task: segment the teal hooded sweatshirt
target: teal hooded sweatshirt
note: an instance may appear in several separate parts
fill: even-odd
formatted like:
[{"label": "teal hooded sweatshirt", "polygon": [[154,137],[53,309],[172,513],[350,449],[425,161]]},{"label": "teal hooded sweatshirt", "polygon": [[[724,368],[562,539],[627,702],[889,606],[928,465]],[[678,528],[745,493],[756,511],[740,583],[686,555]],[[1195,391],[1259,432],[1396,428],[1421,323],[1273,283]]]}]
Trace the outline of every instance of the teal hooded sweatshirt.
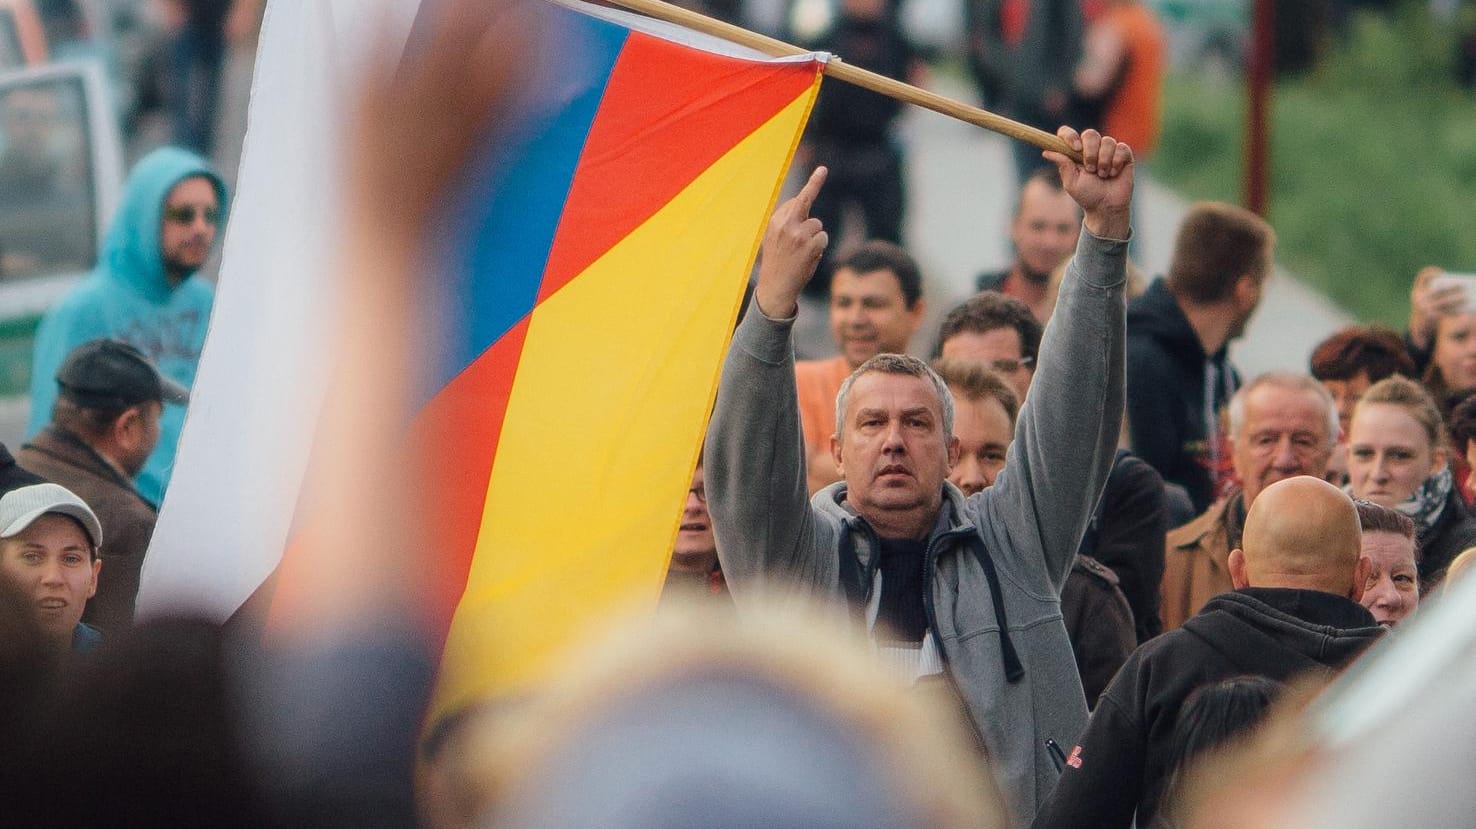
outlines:
[{"label": "teal hooded sweatshirt", "polygon": [[[213,286],[192,272],[176,286],[169,285],[160,245],[163,208],[170,191],[182,180],[202,175],[214,184],[221,209],[217,241],[224,227],[228,194],[221,178],[202,158],[179,148],[165,147],[147,154],[130,172],[115,218],[104,240],[98,267],[44,314],[35,339],[31,385],[31,407],[27,438],[47,425],[58,390],[55,377],[66,355],[78,345],[102,337],[117,338],[135,347],[152,360],[162,373],[189,388],[193,384],[214,298]],[[159,443],[135,481],[141,495],[157,504],[161,501],[173,464],[176,446],[186,409],[178,404],[164,404]]]}]

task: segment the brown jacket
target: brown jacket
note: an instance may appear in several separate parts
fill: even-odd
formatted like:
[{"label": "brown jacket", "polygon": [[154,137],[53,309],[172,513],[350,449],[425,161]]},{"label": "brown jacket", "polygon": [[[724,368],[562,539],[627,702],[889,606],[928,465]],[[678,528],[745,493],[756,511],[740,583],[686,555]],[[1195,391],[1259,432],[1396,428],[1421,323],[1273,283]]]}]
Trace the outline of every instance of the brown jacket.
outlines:
[{"label": "brown jacket", "polygon": [[22,447],[15,457],[21,466],[69,489],[85,501],[97,515],[102,528],[103,542],[99,555],[103,563],[96,594],[88,603],[82,619],[108,632],[121,630],[131,625],[142,564],[157,518],[156,507],[140,495],[127,478],[75,435],[49,425]]},{"label": "brown jacket", "polygon": [[1207,511],[1188,523],[1167,533],[1165,563],[1161,587],[1161,616],[1165,632],[1177,628],[1194,615],[1215,595],[1233,590],[1228,565],[1228,556],[1231,549],[1239,543],[1244,517],[1243,494],[1239,490],[1215,502]]}]

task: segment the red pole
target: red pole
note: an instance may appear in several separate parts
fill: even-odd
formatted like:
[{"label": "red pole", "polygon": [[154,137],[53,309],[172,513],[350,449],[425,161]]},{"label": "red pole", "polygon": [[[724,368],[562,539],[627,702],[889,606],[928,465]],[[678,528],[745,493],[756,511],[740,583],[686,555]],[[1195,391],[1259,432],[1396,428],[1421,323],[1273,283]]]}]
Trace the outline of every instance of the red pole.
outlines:
[{"label": "red pole", "polygon": [[1269,150],[1268,135],[1268,105],[1274,73],[1274,0],[1255,0],[1252,25],[1252,39],[1248,69],[1248,109],[1243,200],[1246,208],[1262,216],[1266,215],[1268,192]]}]

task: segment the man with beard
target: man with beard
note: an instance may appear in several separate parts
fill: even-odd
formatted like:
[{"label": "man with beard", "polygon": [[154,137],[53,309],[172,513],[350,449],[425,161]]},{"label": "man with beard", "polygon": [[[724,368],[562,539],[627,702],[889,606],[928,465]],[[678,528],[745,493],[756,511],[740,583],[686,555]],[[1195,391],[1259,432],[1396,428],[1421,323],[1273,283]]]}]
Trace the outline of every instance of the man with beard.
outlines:
[{"label": "man with beard", "polygon": [[1016,254],[1016,261],[1003,271],[981,274],[977,280],[978,291],[996,291],[1023,302],[1043,325],[1051,311],[1050,276],[1075,251],[1082,212],[1062,186],[1059,174],[1054,168],[1043,168],[1032,174],[1021,187],[1010,229],[1010,239]]},{"label": "man with beard", "polygon": [[1196,512],[1207,510],[1229,478],[1227,460],[1220,441],[1220,413],[1240,384],[1239,375],[1228,360],[1228,343],[1241,336],[1262,295],[1263,287],[1271,269],[1275,235],[1268,224],[1253,213],[1232,205],[1211,202],[1194,204],[1181,225],[1168,273],[1129,305],[1127,351],[1127,412],[1132,451],[1159,472],[1167,483],[1184,488]]},{"label": "man with beard", "polygon": [[[175,147],[163,147],[148,154],[133,167],[101,252],[97,268],[45,313],[37,332],[33,357],[28,437],[34,437],[48,422],[57,393],[55,379],[65,357],[79,344],[99,338],[115,338],[138,350],[165,376],[188,389],[193,383],[213,303],[214,287],[195,273],[206,263],[225,217],[226,192],[224,183],[202,158]],[[163,408],[158,446],[136,478],[138,491],[149,501],[160,503],[173,463],[175,447],[184,418],[184,406],[169,404]]]}]

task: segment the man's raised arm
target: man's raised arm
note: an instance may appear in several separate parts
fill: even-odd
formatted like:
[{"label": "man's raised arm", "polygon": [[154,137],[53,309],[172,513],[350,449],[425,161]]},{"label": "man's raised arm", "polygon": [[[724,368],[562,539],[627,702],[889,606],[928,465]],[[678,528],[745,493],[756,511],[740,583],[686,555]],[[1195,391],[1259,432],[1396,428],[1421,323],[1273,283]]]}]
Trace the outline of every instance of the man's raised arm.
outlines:
[{"label": "man's raised arm", "polygon": [[707,501],[724,574],[741,595],[742,585],[778,572],[812,585],[835,577],[836,565],[813,556],[815,527],[808,501],[803,441],[797,403],[791,331],[801,290],[814,274],[829,238],[820,221],[808,214],[826,176],[824,167],[816,169],[800,193],[777,208],[764,235],[755,298],[734,336],[723,367],[715,411],[708,432],[704,456]]},{"label": "man's raised arm", "polygon": [[1042,342],[1038,365],[1005,470],[992,490],[991,520],[1004,522],[1021,555],[1043,555],[1052,586],[1059,592],[1113,463],[1123,404],[1125,319],[1123,290],[1133,182],[1132,153],[1129,147],[1090,129],[1081,134],[1063,126],[1057,135],[1084,154],[1080,165],[1055,152],[1046,154],[1059,168],[1064,188],[1084,210],[1084,230],[1062,285],[1059,300]]}]

